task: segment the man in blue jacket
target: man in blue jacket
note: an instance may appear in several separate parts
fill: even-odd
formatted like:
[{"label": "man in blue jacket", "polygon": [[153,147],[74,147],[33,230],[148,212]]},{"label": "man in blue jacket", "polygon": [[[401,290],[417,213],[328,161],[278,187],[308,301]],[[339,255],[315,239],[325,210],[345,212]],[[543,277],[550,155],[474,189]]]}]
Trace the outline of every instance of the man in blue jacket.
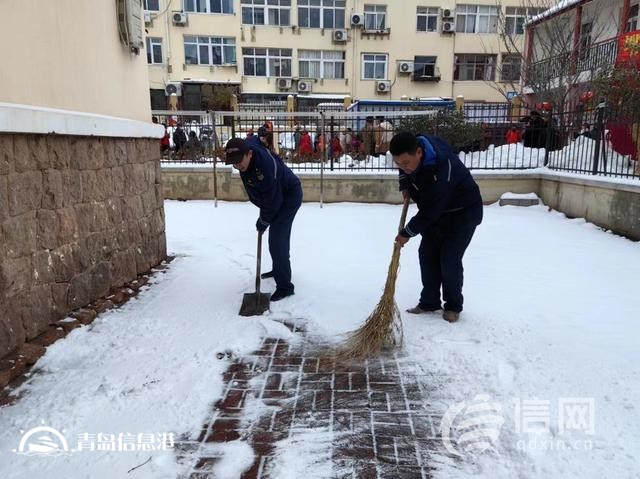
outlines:
[{"label": "man in blue jacket", "polygon": [[423,287],[418,305],[406,311],[417,314],[442,310],[441,289],[444,302],[444,319],[450,322],[457,321],[463,308],[463,268],[462,259],[476,228],[482,222],[483,210],[482,200],[478,186],[469,171],[447,143],[440,138],[424,135],[417,136],[409,132],[402,132],[395,135],[390,142],[390,151],[400,170],[399,174],[400,190],[405,198],[410,197],[418,206],[418,212],[398,235],[395,240],[402,246],[419,233],[422,237],[419,249],[419,258]]},{"label": "man in blue jacket", "polygon": [[234,138],[227,142],[225,163],[232,165],[239,170],[243,184],[251,202],[259,208],[260,212],[256,225],[257,230],[262,233],[269,227],[269,249],[274,270],[263,274],[262,278],[274,277],[277,287],[270,300],[277,301],[294,294],[294,286],[291,280],[290,249],[290,239],[293,220],[302,202],[302,188],[299,180],[277,155],[265,148],[257,137],[253,136],[246,139]]}]

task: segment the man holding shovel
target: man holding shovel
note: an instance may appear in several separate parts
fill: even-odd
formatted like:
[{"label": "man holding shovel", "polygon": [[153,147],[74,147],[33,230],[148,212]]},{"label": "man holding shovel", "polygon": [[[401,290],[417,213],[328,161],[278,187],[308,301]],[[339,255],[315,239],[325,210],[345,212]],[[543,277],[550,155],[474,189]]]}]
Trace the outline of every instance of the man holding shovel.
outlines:
[{"label": "man holding shovel", "polygon": [[294,286],[291,280],[290,249],[290,239],[293,220],[302,202],[302,190],[300,180],[282,161],[278,156],[267,149],[256,136],[245,139],[235,138],[228,140],[225,150],[226,155],[225,164],[231,164],[239,171],[243,184],[251,202],[259,208],[260,213],[255,226],[261,235],[269,227],[269,249],[272,260],[273,270],[262,275],[262,279],[273,277],[276,283],[276,290],[271,296],[271,301],[277,301],[294,294]]},{"label": "man holding shovel", "polygon": [[403,247],[412,236],[422,235],[419,251],[419,258],[423,287],[418,305],[408,310],[409,313],[418,314],[442,310],[441,293],[445,303],[443,318],[451,323],[457,321],[463,308],[463,270],[462,259],[476,228],[482,222],[483,210],[482,200],[478,186],[468,170],[454,152],[450,145],[440,138],[424,135],[417,136],[409,132],[400,132],[393,137],[390,143],[390,151],[396,164],[400,169],[400,190],[405,198],[409,197],[417,204],[419,211],[397,235],[396,240]]}]

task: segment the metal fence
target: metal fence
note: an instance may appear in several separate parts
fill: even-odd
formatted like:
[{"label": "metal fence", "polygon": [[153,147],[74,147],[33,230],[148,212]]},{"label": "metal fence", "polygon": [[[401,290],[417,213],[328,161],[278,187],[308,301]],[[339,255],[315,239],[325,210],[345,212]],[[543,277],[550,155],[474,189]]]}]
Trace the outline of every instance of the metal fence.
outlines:
[{"label": "metal fence", "polygon": [[[229,138],[256,135],[263,125],[268,131],[266,144],[294,170],[382,172],[396,170],[388,150],[388,143],[397,131],[404,130],[441,136],[453,146],[464,163],[471,169],[496,170],[521,170],[546,166],[552,169],[577,173],[636,178],[640,177],[640,168],[637,161],[640,154],[640,112],[630,113],[604,107],[589,109],[582,106],[570,111],[536,111],[511,103],[466,104],[463,111],[437,109],[417,111],[349,112],[332,111],[288,112],[277,111],[197,112],[152,112],[159,122],[168,124],[169,146],[163,153],[163,163],[211,163],[224,157],[224,146]],[[176,130],[185,132],[187,144],[176,143]]]}]

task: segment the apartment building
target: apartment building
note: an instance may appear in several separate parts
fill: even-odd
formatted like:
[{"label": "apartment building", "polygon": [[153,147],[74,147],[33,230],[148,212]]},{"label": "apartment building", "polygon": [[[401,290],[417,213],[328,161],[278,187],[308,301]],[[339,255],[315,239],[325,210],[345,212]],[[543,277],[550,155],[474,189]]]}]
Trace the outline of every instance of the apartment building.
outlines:
[{"label": "apartment building", "polygon": [[219,86],[232,86],[244,101],[282,100],[292,93],[302,100],[313,98],[339,102],[348,95],[355,99],[395,100],[419,97],[455,97],[462,94],[467,100],[504,101],[506,97],[496,87],[503,83],[518,84],[521,57],[507,54],[501,44],[499,33],[507,29],[518,44],[524,45],[524,23],[527,17],[538,14],[542,9],[521,7],[523,0],[502,0],[500,5],[494,0],[462,0],[457,4],[452,0],[144,0],[147,51],[152,107],[157,110],[166,107],[166,91],[179,93],[179,107],[188,110],[201,109]]}]

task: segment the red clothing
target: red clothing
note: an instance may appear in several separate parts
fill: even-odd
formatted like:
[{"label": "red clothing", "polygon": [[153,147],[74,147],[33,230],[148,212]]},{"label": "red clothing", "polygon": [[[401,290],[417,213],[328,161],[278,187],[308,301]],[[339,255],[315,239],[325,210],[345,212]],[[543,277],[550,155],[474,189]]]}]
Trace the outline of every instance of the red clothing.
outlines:
[{"label": "red clothing", "polygon": [[336,137],[332,140],[331,145],[331,150],[333,158],[339,158],[342,154],[343,151],[341,143],[339,138],[337,137]]},{"label": "red clothing", "polygon": [[505,137],[507,145],[508,144],[514,144],[520,142],[522,138],[520,131],[512,129],[509,129],[506,134]]},{"label": "red clothing", "polygon": [[164,136],[160,141],[161,146],[165,147],[163,146],[169,147],[170,145],[170,137],[168,131],[167,133],[166,131]]},{"label": "red clothing", "polygon": [[608,123],[608,127],[610,134],[610,140],[612,149],[617,153],[621,155],[636,155],[635,146],[632,135],[630,124],[618,123]]},{"label": "red clothing", "polygon": [[306,132],[304,132],[300,139],[299,150],[300,155],[312,155],[313,151],[312,147],[312,143],[310,135]]}]

